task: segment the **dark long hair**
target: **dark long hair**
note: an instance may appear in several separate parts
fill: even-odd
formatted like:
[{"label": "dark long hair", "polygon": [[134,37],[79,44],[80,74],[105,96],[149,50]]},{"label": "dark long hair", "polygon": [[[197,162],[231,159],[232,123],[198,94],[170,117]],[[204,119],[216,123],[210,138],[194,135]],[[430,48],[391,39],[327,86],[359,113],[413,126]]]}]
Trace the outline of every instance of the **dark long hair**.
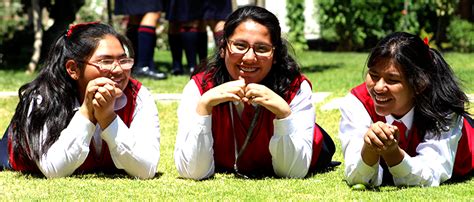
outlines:
[{"label": "dark long hair", "polygon": [[[269,73],[268,74],[261,83],[268,87],[279,95],[284,98],[285,95],[289,90],[291,82],[300,74],[300,69],[298,64],[289,53],[289,45],[281,36],[281,30],[278,19],[274,14],[263,8],[255,6],[246,6],[238,9],[231,14],[227,19],[224,26],[224,32],[223,37],[210,60],[205,67],[199,69],[196,73],[205,71],[207,73],[212,71],[213,74],[211,79],[215,86],[219,85],[228,81],[232,80],[226,68],[224,59],[220,57],[220,51],[225,51],[227,45],[226,40],[233,35],[236,28],[242,23],[249,20],[254,21],[264,26],[269,30],[272,44],[275,48],[273,55],[274,62]],[[202,85],[203,89],[206,87],[206,80],[204,80]]]},{"label": "dark long hair", "polygon": [[379,42],[370,54],[367,63],[368,69],[376,65],[380,60],[389,59],[395,62],[401,68],[408,82],[415,92],[414,104],[415,108],[414,122],[422,135],[429,131],[439,134],[442,131],[446,131],[451,121],[448,115],[454,113],[460,115],[467,114],[466,105],[469,101],[468,98],[461,88],[460,84],[449,65],[442,57],[441,53],[425,44],[418,36],[402,32],[396,32],[387,36]]},{"label": "dark long hair", "polygon": [[[83,61],[87,61],[92,55],[98,46],[100,40],[109,35],[116,37],[133,57],[133,50],[128,40],[117,32],[109,25],[98,23],[86,23],[73,26],[57,39],[53,45],[50,51],[43,67],[36,78],[32,81],[20,87],[19,92],[19,101],[10,126],[13,130],[12,136],[15,155],[20,155],[19,157],[23,159],[39,160],[42,154],[46,153],[50,147],[59,137],[62,130],[67,127],[74,114],[74,106],[79,97],[76,81],[70,78],[65,65],[68,60]],[[42,139],[39,134],[47,128],[47,133],[44,133],[45,137]],[[83,71],[84,63],[77,62],[79,68]]]}]

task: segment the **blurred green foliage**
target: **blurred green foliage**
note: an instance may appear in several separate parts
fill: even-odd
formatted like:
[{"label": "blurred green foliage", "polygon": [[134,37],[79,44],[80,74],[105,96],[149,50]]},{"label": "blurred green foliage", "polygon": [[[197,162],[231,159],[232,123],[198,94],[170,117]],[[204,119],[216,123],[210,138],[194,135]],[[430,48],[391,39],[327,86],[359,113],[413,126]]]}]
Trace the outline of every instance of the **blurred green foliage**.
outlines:
[{"label": "blurred green foliage", "polygon": [[13,38],[13,33],[18,29],[24,26],[27,22],[27,17],[23,14],[21,0],[8,0],[0,2],[0,44],[3,44],[3,41]]},{"label": "blurred green foliage", "polygon": [[288,35],[288,40],[296,51],[304,50],[307,49],[307,45],[306,40],[304,33],[305,18],[304,17],[304,0],[287,0],[286,6],[287,12],[287,17],[286,15],[288,25],[290,28]]},{"label": "blurred green foliage", "polygon": [[419,35],[423,31],[429,34],[434,34],[433,41],[439,44],[445,39],[445,34],[447,25],[454,14],[455,9],[460,0],[395,0],[391,1],[377,0],[317,0],[316,5],[319,10],[319,14],[318,18],[321,24],[322,37],[326,40],[339,42],[338,50],[344,51],[363,50],[364,47],[373,47],[378,40],[389,33],[396,31],[403,31]]},{"label": "blurred green foliage", "polygon": [[448,39],[449,39],[451,47],[454,51],[465,52],[474,52],[474,23],[455,17],[451,22],[447,30]]}]

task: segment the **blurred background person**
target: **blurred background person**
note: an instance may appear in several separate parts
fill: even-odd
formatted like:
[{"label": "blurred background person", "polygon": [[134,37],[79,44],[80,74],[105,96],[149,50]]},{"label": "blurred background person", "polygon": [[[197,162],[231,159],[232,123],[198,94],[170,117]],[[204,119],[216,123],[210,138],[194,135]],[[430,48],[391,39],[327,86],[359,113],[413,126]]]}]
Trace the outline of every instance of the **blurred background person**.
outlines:
[{"label": "blurred background person", "polygon": [[126,35],[132,42],[134,50],[137,53],[135,58],[136,62],[132,73],[136,76],[143,76],[155,79],[166,79],[167,75],[163,72],[159,72],[154,62],[154,52],[156,45],[156,28],[158,25],[158,21],[164,8],[162,0],[115,0],[115,15],[128,15]]}]

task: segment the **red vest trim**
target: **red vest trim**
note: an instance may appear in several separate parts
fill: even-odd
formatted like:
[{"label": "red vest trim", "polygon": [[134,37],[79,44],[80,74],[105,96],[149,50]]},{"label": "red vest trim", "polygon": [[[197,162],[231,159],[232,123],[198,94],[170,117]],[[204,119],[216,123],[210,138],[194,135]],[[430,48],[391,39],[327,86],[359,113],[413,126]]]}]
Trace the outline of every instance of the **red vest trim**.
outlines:
[{"label": "red vest trim", "polygon": [[[259,124],[255,126],[252,137],[247,147],[239,161],[239,170],[245,173],[261,173],[259,174],[273,173],[272,158],[268,148],[270,140],[273,135],[273,120],[276,116],[266,109],[262,107],[257,121]],[[214,143],[214,158],[217,171],[233,171],[233,166],[235,158],[234,140],[233,136],[230,109],[227,102],[214,107],[212,111],[212,125],[217,127],[212,128]],[[244,106],[242,118],[238,116],[236,109],[234,107],[234,126],[238,149],[241,148],[245,139],[247,131],[254,113],[254,107],[246,105]],[[323,142],[323,136],[319,127],[315,125],[314,130],[313,151],[311,163],[309,170],[314,170]],[[214,86],[211,80],[211,74],[206,75],[202,72],[192,77],[200,91],[201,95]],[[305,80],[311,85],[310,81],[306,79],[302,74],[290,84],[290,90],[285,99],[289,104],[300,88],[301,83]],[[208,84],[204,90],[201,85],[204,77]]]},{"label": "red vest trim", "polygon": [[[101,171],[108,172],[117,170],[112,160],[107,144],[103,140],[102,150],[99,157],[95,157],[95,148],[92,140],[90,146],[90,151],[85,161],[75,172],[84,172]],[[133,115],[136,105],[136,99],[139,91],[141,87],[141,83],[138,81],[130,78],[130,81],[123,93],[127,96],[127,102],[126,106],[116,112],[117,114],[128,127],[130,127],[130,125],[133,120]],[[12,166],[13,170],[38,173],[39,170],[34,162],[30,160],[25,159],[21,159],[15,158],[14,152],[12,148],[12,137],[13,136],[9,135],[9,139],[8,148],[10,154],[9,161]]]},{"label": "red vest trim", "polygon": [[[453,173],[453,177],[458,177],[463,176],[469,174],[473,170],[474,166],[474,130],[472,124],[469,123],[468,120],[473,120],[469,117],[465,117],[464,120],[461,139],[459,141],[454,164]],[[386,122],[385,117],[380,116],[376,113],[373,101],[370,96],[366,87],[366,83],[362,83],[362,84],[352,89],[351,93],[359,99],[364,106],[371,118],[374,123],[378,121]],[[407,140],[408,144],[407,148],[403,148],[408,155],[413,156],[417,156],[416,149],[419,144],[423,139],[423,138],[418,132],[415,125],[413,125],[411,130],[409,131]]]}]

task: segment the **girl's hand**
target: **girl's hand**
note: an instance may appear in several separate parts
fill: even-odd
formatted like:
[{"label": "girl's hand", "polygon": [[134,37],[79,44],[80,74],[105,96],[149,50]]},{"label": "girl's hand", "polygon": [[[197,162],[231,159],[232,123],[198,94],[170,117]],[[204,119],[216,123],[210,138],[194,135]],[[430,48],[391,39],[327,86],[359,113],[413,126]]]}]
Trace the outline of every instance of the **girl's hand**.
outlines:
[{"label": "girl's hand", "polygon": [[245,93],[244,89],[246,84],[244,80],[236,80],[234,81],[230,81],[222,84],[211,89],[202,95],[200,99],[196,110],[199,115],[210,115],[212,112],[212,108],[217,105],[224,102],[231,101],[242,101],[241,97],[244,97]]},{"label": "girl's hand", "polygon": [[270,111],[275,114],[277,119],[282,119],[287,117],[291,114],[291,110],[287,102],[281,97],[266,86],[260,84],[250,83],[245,88],[245,95],[241,100],[245,102],[258,104],[266,108]]},{"label": "girl's hand", "polygon": [[370,127],[368,131],[366,133],[364,137],[364,145],[368,148],[377,153],[381,155],[382,154],[395,149],[396,148],[398,148],[398,142],[395,135],[395,128],[392,126],[379,121],[380,122],[373,123]]},{"label": "girl's hand", "polygon": [[116,115],[114,110],[115,100],[122,95],[122,90],[114,85],[116,83],[108,78],[102,77],[90,81],[89,84],[97,86],[97,90],[95,92],[92,100],[92,104],[94,112],[94,116],[97,121],[103,130],[105,128],[115,119]]},{"label": "girl's hand", "polygon": [[83,102],[79,110],[79,112],[93,123],[96,124],[97,122],[96,118],[94,116],[94,108],[92,102],[94,99],[95,94],[99,87],[94,81],[90,81],[87,86],[86,88]]}]

